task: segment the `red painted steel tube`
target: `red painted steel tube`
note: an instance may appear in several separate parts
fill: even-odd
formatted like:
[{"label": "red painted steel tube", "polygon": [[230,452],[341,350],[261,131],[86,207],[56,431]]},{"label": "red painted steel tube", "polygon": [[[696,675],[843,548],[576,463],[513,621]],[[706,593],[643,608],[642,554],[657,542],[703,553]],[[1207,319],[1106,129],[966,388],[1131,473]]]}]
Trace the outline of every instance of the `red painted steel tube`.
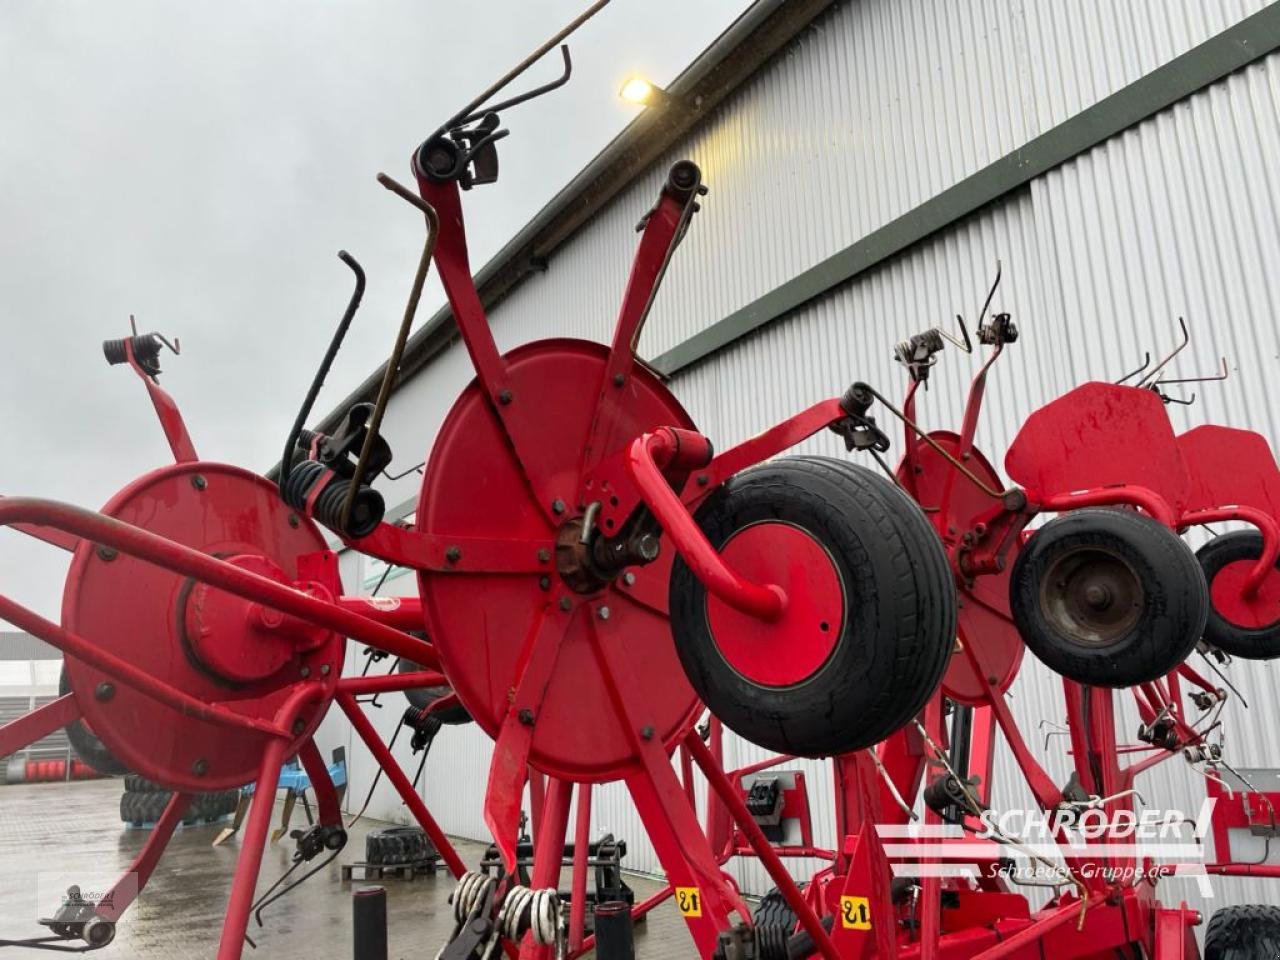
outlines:
[{"label": "red painted steel tube", "polygon": [[342,678],[337,683],[337,690],[354,695],[363,695],[386,692],[395,692],[420,687],[429,687],[447,685],[448,681],[444,674],[434,671],[419,671],[411,673],[395,673],[384,675]]},{"label": "red painted steel tube", "polygon": [[308,738],[299,750],[298,757],[310,781],[316,802],[318,823],[328,826],[340,826],[343,822],[336,789],[326,764],[313,738]]},{"label": "red painted steel tube", "polygon": [[1263,551],[1254,564],[1245,583],[1243,594],[1246,598],[1255,596],[1262,583],[1275,566],[1280,554],[1280,524],[1269,513],[1253,507],[1238,505],[1191,512],[1182,516],[1181,522],[1187,526],[1205,523],[1238,520],[1256,526],[1263,538]]},{"label": "red painted steel tube", "polygon": [[664,531],[694,573],[712,594],[736,609],[764,620],[773,620],[780,616],[786,604],[786,593],[776,584],[761,585],[751,582],[732,570],[716,552],[663,475],[655,461],[669,459],[675,452],[672,432],[667,428],[638,438],[631,444],[624,459],[627,470],[646,504],[658,519]]},{"label": "red painted steel tube", "polygon": [[423,630],[425,621],[420,597],[390,597],[342,596],[335,599],[334,603],[339,607],[376,622],[400,630]]},{"label": "red painted steel tube", "polygon": [[571,880],[571,894],[569,928],[569,949],[580,949],[583,943],[585,927],[587,864],[590,839],[590,823],[592,804],[592,784],[580,782],[577,786],[577,807],[575,815],[574,850]]},{"label": "red painted steel tube", "polygon": [[702,771],[709,784],[728,808],[735,822],[744,835],[790,907],[795,911],[801,926],[810,936],[820,953],[829,960],[841,960],[821,922],[755,821],[748,810],[738,791],[719,768],[709,750],[694,730],[684,741],[694,761]]},{"label": "red painted steel tube", "polygon": [[446,835],[433,817],[405,774],[351,694],[340,690],[335,699],[373,756],[425,832],[431,839],[455,878],[460,877],[466,868]]},{"label": "red painted steel tube", "polygon": [[192,795],[174,792],[135,859],[113,886],[111,891],[100,901],[95,910],[96,915],[115,923],[135,899],[149,880],[178,824],[189,807]]},{"label": "red painted steel tube", "polygon": [[0,757],[7,757],[74,721],[81,715],[73,693],[68,693],[0,727]]},{"label": "red painted steel tube", "polygon": [[1038,505],[1040,509],[1053,512],[1064,512],[1084,507],[1126,504],[1140,507],[1155,519],[1174,530],[1179,527],[1179,519],[1173,509],[1163,497],[1146,487],[1128,484],[1043,497],[1027,490],[1029,502]]},{"label": "red painted steel tube", "polygon": [[[1042,939],[1053,930],[1080,916],[1083,904],[1078,901],[1058,908],[1048,915],[1033,922],[1023,929],[992,947],[975,955],[971,960],[996,960],[1014,953],[1028,945]],[[1087,909],[1089,904],[1085,903],[1082,909]]]},{"label": "red painted steel tube", "polygon": [[1280,878],[1280,864],[1221,863],[1210,863],[1205,865],[1206,871],[1211,874],[1230,876],[1249,876],[1267,878]]},{"label": "red painted steel tube", "polygon": [[216,704],[207,703],[189,695],[147,673],[139,668],[56,624],[41,617],[0,594],[0,618],[36,636],[50,644],[144,694],[163,703],[188,716],[226,726],[243,728],[276,737],[290,737],[291,733],[271,723],[246,716]]},{"label": "red painted steel tube", "polygon": [[[563,859],[570,805],[573,793],[573,783],[554,777],[548,777],[542,820],[538,834],[534,841],[533,869],[530,884],[533,890],[548,888],[558,889]],[[522,960],[551,960],[551,946],[536,944],[530,934],[526,934],[522,941],[519,955]]]},{"label": "red painted steel tube", "polygon": [[205,583],[235,595],[293,615],[426,666],[439,666],[438,656],[429,644],[345,609],[239,567],[121,521],[67,504],[35,498],[6,498],[0,501],[0,527],[22,522],[34,523],[71,533]]},{"label": "red painted steel tube", "polygon": [[274,738],[266,745],[260,766],[250,810],[244,828],[217,954],[217,960],[240,960],[268,833],[287,745],[284,739]]}]

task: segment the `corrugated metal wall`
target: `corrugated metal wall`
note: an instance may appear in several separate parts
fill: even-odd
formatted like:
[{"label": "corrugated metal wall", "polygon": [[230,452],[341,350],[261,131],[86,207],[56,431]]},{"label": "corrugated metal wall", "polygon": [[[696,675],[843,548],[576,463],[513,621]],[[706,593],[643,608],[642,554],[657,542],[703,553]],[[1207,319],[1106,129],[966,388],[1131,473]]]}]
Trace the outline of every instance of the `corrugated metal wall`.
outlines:
[{"label": "corrugated metal wall", "polygon": [[[1177,363],[1180,373],[1212,368],[1218,353],[1229,356],[1232,379],[1201,387],[1195,408],[1171,408],[1178,429],[1207,419],[1276,434],[1280,402],[1266,387],[1280,353],[1275,319],[1280,305],[1280,171],[1280,56],[1269,57],[1053,171],[990,208],[675,378],[674,390],[721,449],[861,377],[896,392],[904,378],[889,360],[893,341],[979,307],[998,257],[1006,275],[995,306],[1013,312],[1024,334],[994,371],[979,444],[999,455],[1028,411],[1085,379],[1111,377],[1175,342],[1177,315],[1188,317],[1196,341]],[[660,353],[1035,136],[1263,6],[1260,2],[1057,0],[868,0],[840,4],[739,91],[666,160],[687,156],[701,164],[712,191],[678,254],[640,345],[643,356]],[[632,225],[654,196],[667,162],[658,164],[556,254],[547,272],[529,279],[493,313],[501,348],[552,335],[607,340],[635,241]],[[473,728],[444,731],[429,767],[425,796],[449,831],[484,837],[480,809],[490,747]],[[471,372],[463,351],[455,347],[395,396],[384,429],[405,460],[425,446]],[[1252,708],[1229,710],[1233,763],[1263,767],[1280,718],[1274,696],[1276,665],[1237,664],[1231,672]],[[928,426],[954,426],[975,358],[945,357],[920,407]],[[1063,714],[1061,691],[1054,677],[1030,659],[1012,693],[1024,731]],[[594,824],[628,837],[633,867],[658,870],[623,789],[598,790]],[[1139,782],[1148,803],[1198,805],[1203,788],[1184,765],[1170,761]],[[999,759],[996,805],[1027,803],[1007,756]],[[1274,900],[1257,881],[1218,884],[1226,899]],[[352,799],[361,798],[368,783],[368,759],[352,751]],[[832,822],[831,799],[819,785],[812,798],[821,831]],[[732,765],[762,756],[756,748],[730,737],[727,761]],[[371,714],[388,735],[401,704],[390,704]],[[370,812],[387,817],[397,805],[385,788],[376,795]],[[842,455],[833,437],[818,437],[804,449]],[[749,892],[767,885],[757,867],[740,872]],[[392,504],[415,495],[408,478],[387,494]],[[1056,742],[1050,772],[1065,780],[1064,749]],[[330,719],[326,737],[350,742],[344,723]],[[1195,890],[1169,889],[1169,896],[1198,902]],[[823,765],[813,765],[817,785],[830,782]]]}]

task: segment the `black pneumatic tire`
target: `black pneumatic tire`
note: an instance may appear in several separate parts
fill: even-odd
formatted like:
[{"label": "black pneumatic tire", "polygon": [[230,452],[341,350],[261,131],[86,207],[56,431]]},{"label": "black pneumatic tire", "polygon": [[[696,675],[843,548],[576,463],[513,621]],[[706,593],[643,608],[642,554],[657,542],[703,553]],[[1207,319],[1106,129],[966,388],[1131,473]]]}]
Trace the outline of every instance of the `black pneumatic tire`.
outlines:
[{"label": "black pneumatic tire", "polygon": [[703,702],[729,727],[752,742],[776,752],[807,756],[826,756],[864,748],[886,738],[918,713],[938,686],[954,646],[956,609],[955,587],[941,543],[919,507],[880,475],[854,464],[823,457],[794,457],[763,464],[738,474],[707,498],[694,516],[714,547],[721,551],[733,535],[759,522],[781,522],[801,530],[825,550],[844,590],[841,629],[826,660],[808,676],[788,686],[763,686],[737,672],[719,649],[708,622],[708,592],[680,557],[676,558],[668,592],[672,629],[685,673]]},{"label": "black pneumatic tire", "polygon": [[1268,905],[1239,905],[1222,908],[1214,912],[1206,929],[1204,960],[1272,960],[1280,954],[1280,907]]},{"label": "black pneumatic tire", "polygon": [[1203,634],[1209,604],[1204,575],[1189,548],[1174,532],[1152,518],[1125,509],[1093,508],[1077,510],[1051,520],[1029,538],[1015,562],[1010,582],[1012,616],[1028,648],[1053,671],[1080,683],[1115,688],[1150,681],[1166,674],[1186,658]]},{"label": "black pneumatic tire", "polygon": [[[171,792],[162,790],[126,791],[121,795],[120,812],[122,822],[135,825],[152,824],[159,820],[172,796]],[[184,823],[215,821],[234,812],[238,803],[240,791],[235,789],[194,795],[182,818]]]},{"label": "black pneumatic tire", "polygon": [[[1280,619],[1259,627],[1248,627],[1233,623],[1220,614],[1211,602],[1203,638],[1211,645],[1231,655],[1247,659],[1266,660],[1280,657]],[[1261,556],[1263,541],[1261,534],[1255,531],[1236,531],[1215,537],[1195,552],[1211,590],[1216,575],[1228,564],[1241,560],[1253,561]],[[1280,560],[1275,567],[1280,571]]]},{"label": "black pneumatic tire", "polygon": [[153,781],[144,778],[139,775],[130,773],[124,776],[124,788],[126,792],[141,793],[154,793],[158,792],[169,793],[168,789]]},{"label": "black pneumatic tire", "polygon": [[[77,757],[99,773],[110,776],[118,776],[128,773],[127,768],[111,753],[97,736],[89,729],[81,718],[77,718],[64,728],[73,750]],[[59,695],[67,695],[71,690],[64,663],[61,669],[59,685]]]},{"label": "black pneumatic tire", "polygon": [[754,911],[753,923],[760,960],[788,960],[787,943],[797,927],[798,918],[779,890],[775,886],[766,893]]},{"label": "black pneumatic tire", "polygon": [[399,826],[372,831],[366,837],[366,862],[373,864],[390,865],[405,865],[420,862],[437,854],[434,846],[421,828],[416,826]]}]

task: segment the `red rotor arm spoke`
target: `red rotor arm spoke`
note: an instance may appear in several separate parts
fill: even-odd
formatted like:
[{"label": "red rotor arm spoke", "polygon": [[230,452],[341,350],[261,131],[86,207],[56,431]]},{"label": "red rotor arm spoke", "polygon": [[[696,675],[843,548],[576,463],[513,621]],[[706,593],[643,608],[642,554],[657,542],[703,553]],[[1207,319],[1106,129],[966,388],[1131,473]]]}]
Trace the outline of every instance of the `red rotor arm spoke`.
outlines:
[{"label": "red rotor arm spoke", "polygon": [[414,688],[447,685],[449,681],[444,674],[436,671],[417,671],[402,673],[397,672],[379,676],[348,677],[340,679],[337,684],[337,690],[354,696],[390,692],[398,692]]},{"label": "red rotor arm spoke", "polygon": [[800,890],[747,808],[739,792],[725,775],[695,730],[685,738],[684,745],[707,779],[710,786],[727,806],[737,826],[742,832],[790,907],[795,911],[801,927],[809,933],[821,954],[829,960],[841,960],[835,948],[816,914]]},{"label": "red rotor arm spoke", "polygon": [[621,580],[615,582],[615,595],[626,599],[640,606],[647,608],[664,617],[669,616],[668,579],[650,574],[644,567],[635,572],[635,580],[628,584]]},{"label": "red rotor arm spoke", "polygon": [[551,569],[550,558],[554,551],[554,539],[488,538],[446,536],[407,529],[384,523],[365,538],[345,541],[362,552],[397,566],[442,573],[517,573],[544,574]]},{"label": "red rotor arm spoke", "polygon": [[318,823],[325,826],[340,826],[343,822],[336,789],[327,766],[313,738],[308,738],[299,750],[299,759],[311,783],[317,804]]},{"label": "red rotor arm spoke", "polygon": [[382,769],[420,825],[436,847],[455,878],[461,877],[466,868],[456,851],[395,759],[351,694],[339,690],[335,699],[368,749],[377,763]]},{"label": "red rotor arm spoke", "polygon": [[[59,530],[34,524],[22,523],[11,524],[12,529],[61,549],[74,553],[80,543],[79,538]],[[5,499],[1,495],[0,500]]]},{"label": "red rotor arm spoke", "polygon": [[167,392],[161,388],[155,380],[142,369],[135,359],[131,339],[124,340],[127,362],[143,382],[147,390],[176,462],[193,462],[199,459],[177,404]]},{"label": "red rotor arm spoke", "polygon": [[506,870],[514,873],[516,866],[516,837],[535,724],[558,657],[560,643],[566,632],[574,612],[573,606],[567,611],[548,604],[531,628],[520,655],[510,691],[510,703],[496,740],[485,797],[484,819],[503,857]]},{"label": "red rotor arm spoke", "polygon": [[[786,593],[776,584],[756,584],[742,577],[729,567],[711,545],[661,471],[657,462],[678,467],[682,446],[687,448],[692,437],[703,441],[701,449],[710,450],[704,438],[686,431],[663,428],[634,440],[625,459],[626,468],[646,504],[656,517],[682,557],[710,592],[736,609],[764,620],[773,620],[780,616],[786,604]],[[696,461],[682,466],[696,467]]]},{"label": "red rotor arm spoke", "polygon": [[719,929],[728,929],[728,912],[736,910],[744,917],[752,916],[738,894],[726,884],[714,855],[660,740],[652,735],[652,725],[646,722],[650,703],[640,694],[629,666],[618,658],[618,645],[605,635],[614,628],[598,618],[598,609],[592,609],[590,637],[598,665],[616,713],[640,762],[640,767],[627,776],[627,784],[671,884],[698,886],[705,906],[701,919],[685,918],[697,943],[708,952],[714,948]]},{"label": "red rotor arm spoke", "polygon": [[277,737],[290,737],[289,732],[270,722],[262,721],[215,704],[207,703],[189,695],[113,654],[106,652],[93,643],[37,615],[6,597],[0,595],[0,618],[20,628],[140,692],[173,708],[183,714],[223,726],[238,727]]},{"label": "red rotor arm spoke", "polygon": [[97,916],[112,922],[117,922],[148,882],[177,826],[186,812],[192,800],[192,795],[176,791],[171,797],[142,848],[130,866],[121,876],[108,894],[99,901],[95,911]]},{"label": "red rotor arm spoke", "polygon": [[545,445],[539,442],[543,427],[537,418],[532,397],[514,397],[506,365],[498,351],[486,314],[469,267],[464,224],[457,183],[440,184],[418,176],[420,194],[437,210],[440,220],[440,230],[434,255],[437,268],[459,330],[481,385],[513,448],[514,456],[546,518],[555,523],[550,504],[557,498],[567,499],[571,491],[554,491],[548,484],[556,466],[548,459]]},{"label": "red rotor arm spoke", "polygon": [[81,714],[73,693],[68,693],[0,727],[0,757],[12,756],[24,747],[39,740],[79,718]]},{"label": "red rotor arm spoke", "polygon": [[[145,561],[354,638],[392,654],[429,666],[438,666],[438,659],[431,645],[324,600],[303,593],[291,587],[118,520],[63,503],[33,498],[0,498],[0,526],[22,522],[35,523],[75,534],[84,539],[112,547]],[[92,662],[90,657],[77,653],[79,658]]]},{"label": "red rotor arm spoke", "polygon": [[[682,199],[672,193],[668,185],[664,187],[656,205],[647,217],[642,238],[636,252],[618,318],[583,458],[582,474],[584,483],[586,476],[614,446],[618,421],[626,400],[625,386],[635,360],[635,348],[673,253],[686,228],[694,210],[697,190]],[[579,490],[579,500],[586,501],[586,489]]]},{"label": "red rotor arm spoke", "polygon": [[683,498],[686,503],[693,503],[742,470],[777,455],[847,416],[839,399],[829,399],[820,402],[782,422],[714,457],[706,467],[698,472],[697,483],[686,486]]}]

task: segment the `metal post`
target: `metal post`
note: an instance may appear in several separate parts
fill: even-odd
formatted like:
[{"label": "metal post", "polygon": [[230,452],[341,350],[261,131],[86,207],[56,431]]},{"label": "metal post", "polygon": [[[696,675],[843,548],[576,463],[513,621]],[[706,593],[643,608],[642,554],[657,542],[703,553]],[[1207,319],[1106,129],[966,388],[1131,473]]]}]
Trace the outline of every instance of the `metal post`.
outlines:
[{"label": "metal post", "polygon": [[594,906],[595,949],[598,960],[634,960],[633,922],[630,907],[623,901],[610,901]]},{"label": "metal post", "polygon": [[352,899],[353,911],[353,960],[388,960],[388,947],[386,891],[382,886],[364,886],[353,891]]}]

